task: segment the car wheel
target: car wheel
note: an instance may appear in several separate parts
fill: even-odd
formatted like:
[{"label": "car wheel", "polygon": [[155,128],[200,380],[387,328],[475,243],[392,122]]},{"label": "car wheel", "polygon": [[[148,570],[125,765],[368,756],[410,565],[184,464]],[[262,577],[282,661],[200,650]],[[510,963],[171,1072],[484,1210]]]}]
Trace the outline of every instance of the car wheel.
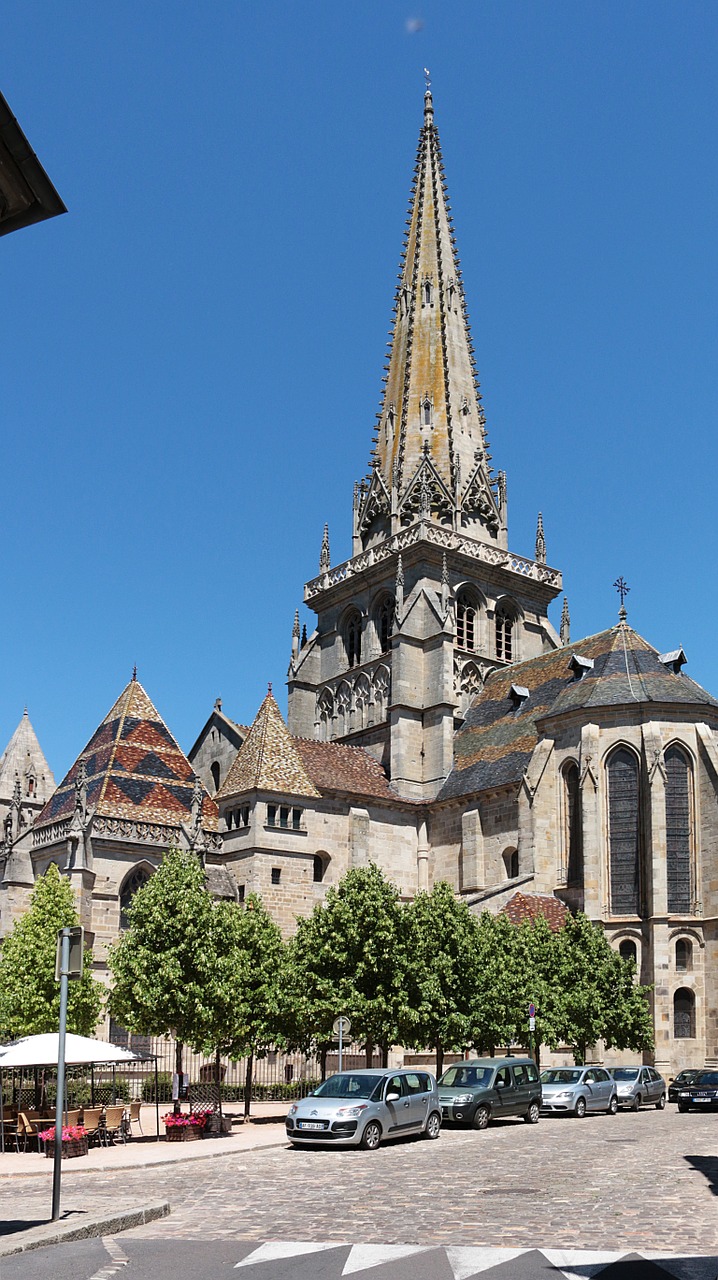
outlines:
[{"label": "car wheel", "polygon": [[616,1115],[618,1110],[618,1103],[617,1096],[613,1095],[610,1100],[609,1105],[607,1109],[607,1113],[611,1115]]},{"label": "car wheel", "polygon": [[432,1112],[428,1117],[423,1134],[424,1137],[430,1140],[434,1140],[439,1138],[441,1130],[441,1116],[436,1112]]},{"label": "car wheel", "polygon": [[486,1106],[480,1105],[475,1111],[472,1124],[474,1129],[483,1130],[487,1128],[489,1123],[490,1114],[489,1110]]},{"label": "car wheel", "polygon": [[532,1102],[529,1107],[523,1118],[526,1123],[533,1124],[538,1123],[540,1116],[540,1109],[537,1102]]},{"label": "car wheel", "polygon": [[666,1099],[665,1094],[662,1094],[660,1098],[655,1105],[657,1110],[664,1110],[666,1103]]},{"label": "car wheel", "polygon": [[677,1105],[679,1112],[684,1113],[689,1111],[689,1105],[685,1103],[679,1102]]},{"label": "car wheel", "polygon": [[366,1150],[376,1150],[380,1144],[382,1132],[380,1124],[375,1120],[370,1120],[364,1129],[360,1143],[361,1147]]},{"label": "car wheel", "polygon": [[631,1108],[634,1112],[638,1112],[640,1108],[642,1100],[641,1095],[637,1094],[632,1103]]},{"label": "car wheel", "polygon": [[576,1118],[584,1118],[586,1114],[586,1102],[583,1097],[579,1097],[575,1105],[574,1114]]}]

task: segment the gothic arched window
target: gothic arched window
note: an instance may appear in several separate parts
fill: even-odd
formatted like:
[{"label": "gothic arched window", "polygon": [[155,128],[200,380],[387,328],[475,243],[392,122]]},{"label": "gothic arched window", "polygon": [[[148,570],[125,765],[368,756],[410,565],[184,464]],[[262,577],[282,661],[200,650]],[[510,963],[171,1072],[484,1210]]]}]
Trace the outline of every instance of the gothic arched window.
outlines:
[{"label": "gothic arched window", "polygon": [[510,848],[505,850],[502,856],[504,864],[506,875],[508,879],[514,879],[518,877],[519,873],[519,857],[518,850],[514,848]]},{"label": "gothic arched window", "polygon": [[427,426],[432,426],[432,407],[430,399],[428,397],[423,400],[421,408],[421,424]]},{"label": "gothic arched window", "polygon": [[513,636],[514,619],[504,608],[497,608],[495,616],[495,637],[496,657],[508,662],[512,662],[514,653]]},{"label": "gothic arched window", "polygon": [[632,752],[625,748],[618,748],[609,758],[606,768],[608,783],[609,868],[611,912],[617,915],[635,915],[639,913],[640,890],[640,784],[638,760]]},{"label": "gothic arched window", "polygon": [[379,608],[377,618],[377,632],[381,654],[389,653],[391,647],[395,608],[395,603],[392,597],[385,597]]},{"label": "gothic arched window", "polygon": [[478,648],[478,610],[474,599],[468,591],[460,591],[457,597],[456,612],[456,630],[458,647],[476,652]]},{"label": "gothic arched window", "polygon": [[425,279],[422,286],[423,300],[423,305],[431,305],[433,298],[433,288],[430,280]]},{"label": "gothic arched window", "polygon": [[213,761],[210,766],[210,773],[211,771],[215,792],[219,791],[220,783],[220,765],[218,761]]},{"label": "gothic arched window", "polygon": [[151,877],[150,871],[145,866],[138,866],[131,871],[124,881],[120,890],[120,928],[125,929],[129,927],[128,911],[136,892],[144,887]]},{"label": "gothic arched window", "polygon": [[347,663],[350,668],[359,665],[361,661],[361,616],[358,610],[353,610],[348,616],[345,623],[344,634]]},{"label": "gothic arched window", "polygon": [[637,965],[637,947],[635,941],[628,939],[623,939],[619,946],[619,953],[622,959],[627,961],[631,961]]},{"label": "gothic arched window", "polygon": [[564,793],[564,843],[566,870],[566,881],[568,886],[577,886],[582,883],[583,873],[581,795],[579,771],[577,765],[571,761],[563,770]]},{"label": "gothic arched window", "polygon": [[695,997],[693,992],[685,987],[675,991],[673,1002],[673,1034],[676,1039],[690,1039],[695,1038]]},{"label": "gothic arched window", "polygon": [[675,967],[677,972],[686,972],[692,970],[692,945],[690,941],[686,939],[677,939],[675,946]]},{"label": "gothic arched window", "polygon": [[683,752],[678,747],[670,747],[665,754],[666,780],[666,840],[668,912],[689,912],[691,907],[691,867],[692,825],[691,819],[692,783],[690,766]]}]

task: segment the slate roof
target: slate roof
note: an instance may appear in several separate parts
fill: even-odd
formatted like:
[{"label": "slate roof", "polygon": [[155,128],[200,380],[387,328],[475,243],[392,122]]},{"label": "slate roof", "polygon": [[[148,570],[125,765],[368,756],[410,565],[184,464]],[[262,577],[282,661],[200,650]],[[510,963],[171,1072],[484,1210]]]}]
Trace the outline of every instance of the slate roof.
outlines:
[{"label": "slate roof", "polygon": [[[72,816],[75,805],[75,782],[80,764],[84,760],[87,784],[87,809],[99,815],[174,826],[191,818],[195,774],[187,759],[139,682],[133,677],[37,818],[35,825],[50,823]],[[217,830],[218,808],[205,790],[202,811],[204,829]]]},{"label": "slate roof", "polygon": [[11,799],[13,795],[16,773],[20,780],[31,774],[36,780],[36,795],[41,800],[55,789],[55,780],[25,709],[21,719],[0,759],[0,798]]},{"label": "slate roof", "polygon": [[208,863],[205,868],[206,884],[208,890],[214,898],[237,901],[237,884],[229,870],[224,867]]},{"label": "slate roof", "polygon": [[339,791],[397,802],[397,795],[391,788],[382,766],[363,748],[332,742],[322,742],[306,739],[296,738],[294,744],[301,757],[306,770],[314,785],[321,791]]},{"label": "slate roof", "polygon": [[219,799],[253,790],[269,791],[297,796],[318,797],[319,793],[309,777],[296,743],[290,734],[270,688],[218,794]]},{"label": "slate roof", "polygon": [[569,914],[568,909],[559,899],[549,895],[525,894],[517,891],[501,910],[513,924],[518,925],[528,920],[532,922],[543,915],[552,930],[556,932],[563,927]]},{"label": "slate roof", "polygon": [[[519,782],[541,736],[537,723],[546,717],[594,708],[644,703],[677,704],[718,709],[718,702],[685,674],[676,674],[660,662],[658,652],[625,623],[533,659],[491,672],[468,713],[465,722],[454,738],[454,765],[437,798],[446,799]],[[593,660],[594,666],[578,680],[569,663],[574,653]],[[529,696],[518,708],[510,696],[511,686],[517,684],[529,689]]]}]

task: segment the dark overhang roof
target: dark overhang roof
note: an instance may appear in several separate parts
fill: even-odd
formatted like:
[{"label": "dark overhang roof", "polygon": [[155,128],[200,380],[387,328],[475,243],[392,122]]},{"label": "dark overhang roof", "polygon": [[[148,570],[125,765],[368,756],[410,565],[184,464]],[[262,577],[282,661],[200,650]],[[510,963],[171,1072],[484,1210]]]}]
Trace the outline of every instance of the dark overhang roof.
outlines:
[{"label": "dark overhang roof", "polygon": [[0,93],[0,236],[68,211],[28,142],[4,97]]}]

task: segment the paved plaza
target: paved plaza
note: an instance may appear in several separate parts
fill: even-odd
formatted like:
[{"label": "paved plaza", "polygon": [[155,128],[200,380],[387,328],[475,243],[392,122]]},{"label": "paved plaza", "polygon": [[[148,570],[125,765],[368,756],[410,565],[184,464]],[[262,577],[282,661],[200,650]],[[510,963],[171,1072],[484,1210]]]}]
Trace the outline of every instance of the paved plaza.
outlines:
[{"label": "paved plaza", "polygon": [[[448,1128],[437,1142],[418,1140],[388,1144],[375,1153],[330,1149],[294,1150],[283,1145],[157,1167],[79,1172],[66,1177],[63,1204],[71,1208],[86,1201],[94,1207],[121,1199],[169,1200],[170,1216],[113,1237],[128,1259],[121,1268],[128,1280],[146,1274],[140,1260],[151,1254],[169,1259],[185,1240],[191,1257],[200,1247],[221,1256],[225,1268],[245,1259],[245,1280],[290,1276],[349,1274],[351,1249],[361,1246],[421,1246],[423,1252],[386,1262],[398,1280],[407,1275],[475,1274],[486,1269],[474,1251],[488,1248],[518,1251],[512,1265],[522,1257],[536,1270],[538,1256],[520,1251],[548,1250],[551,1268],[558,1265],[556,1250],[585,1251],[597,1257],[571,1274],[593,1276],[599,1259],[626,1253],[713,1256],[714,1261],[674,1273],[713,1279],[718,1271],[718,1117],[665,1109],[584,1119],[545,1118],[536,1127],[506,1120],[482,1133]],[[21,1197],[24,1209],[46,1205],[48,1179],[28,1175],[0,1181],[0,1217],[11,1217]],[[52,1273],[61,1274],[64,1253],[80,1246],[62,1245],[3,1261],[3,1279],[41,1276],[42,1254],[53,1259]],[[98,1243],[83,1242],[93,1268]],[[78,1269],[75,1280],[89,1280],[97,1271]],[[460,1267],[454,1250],[468,1250]],[[509,1259],[496,1253],[496,1265]],[[294,1248],[294,1258],[280,1256]]]}]

